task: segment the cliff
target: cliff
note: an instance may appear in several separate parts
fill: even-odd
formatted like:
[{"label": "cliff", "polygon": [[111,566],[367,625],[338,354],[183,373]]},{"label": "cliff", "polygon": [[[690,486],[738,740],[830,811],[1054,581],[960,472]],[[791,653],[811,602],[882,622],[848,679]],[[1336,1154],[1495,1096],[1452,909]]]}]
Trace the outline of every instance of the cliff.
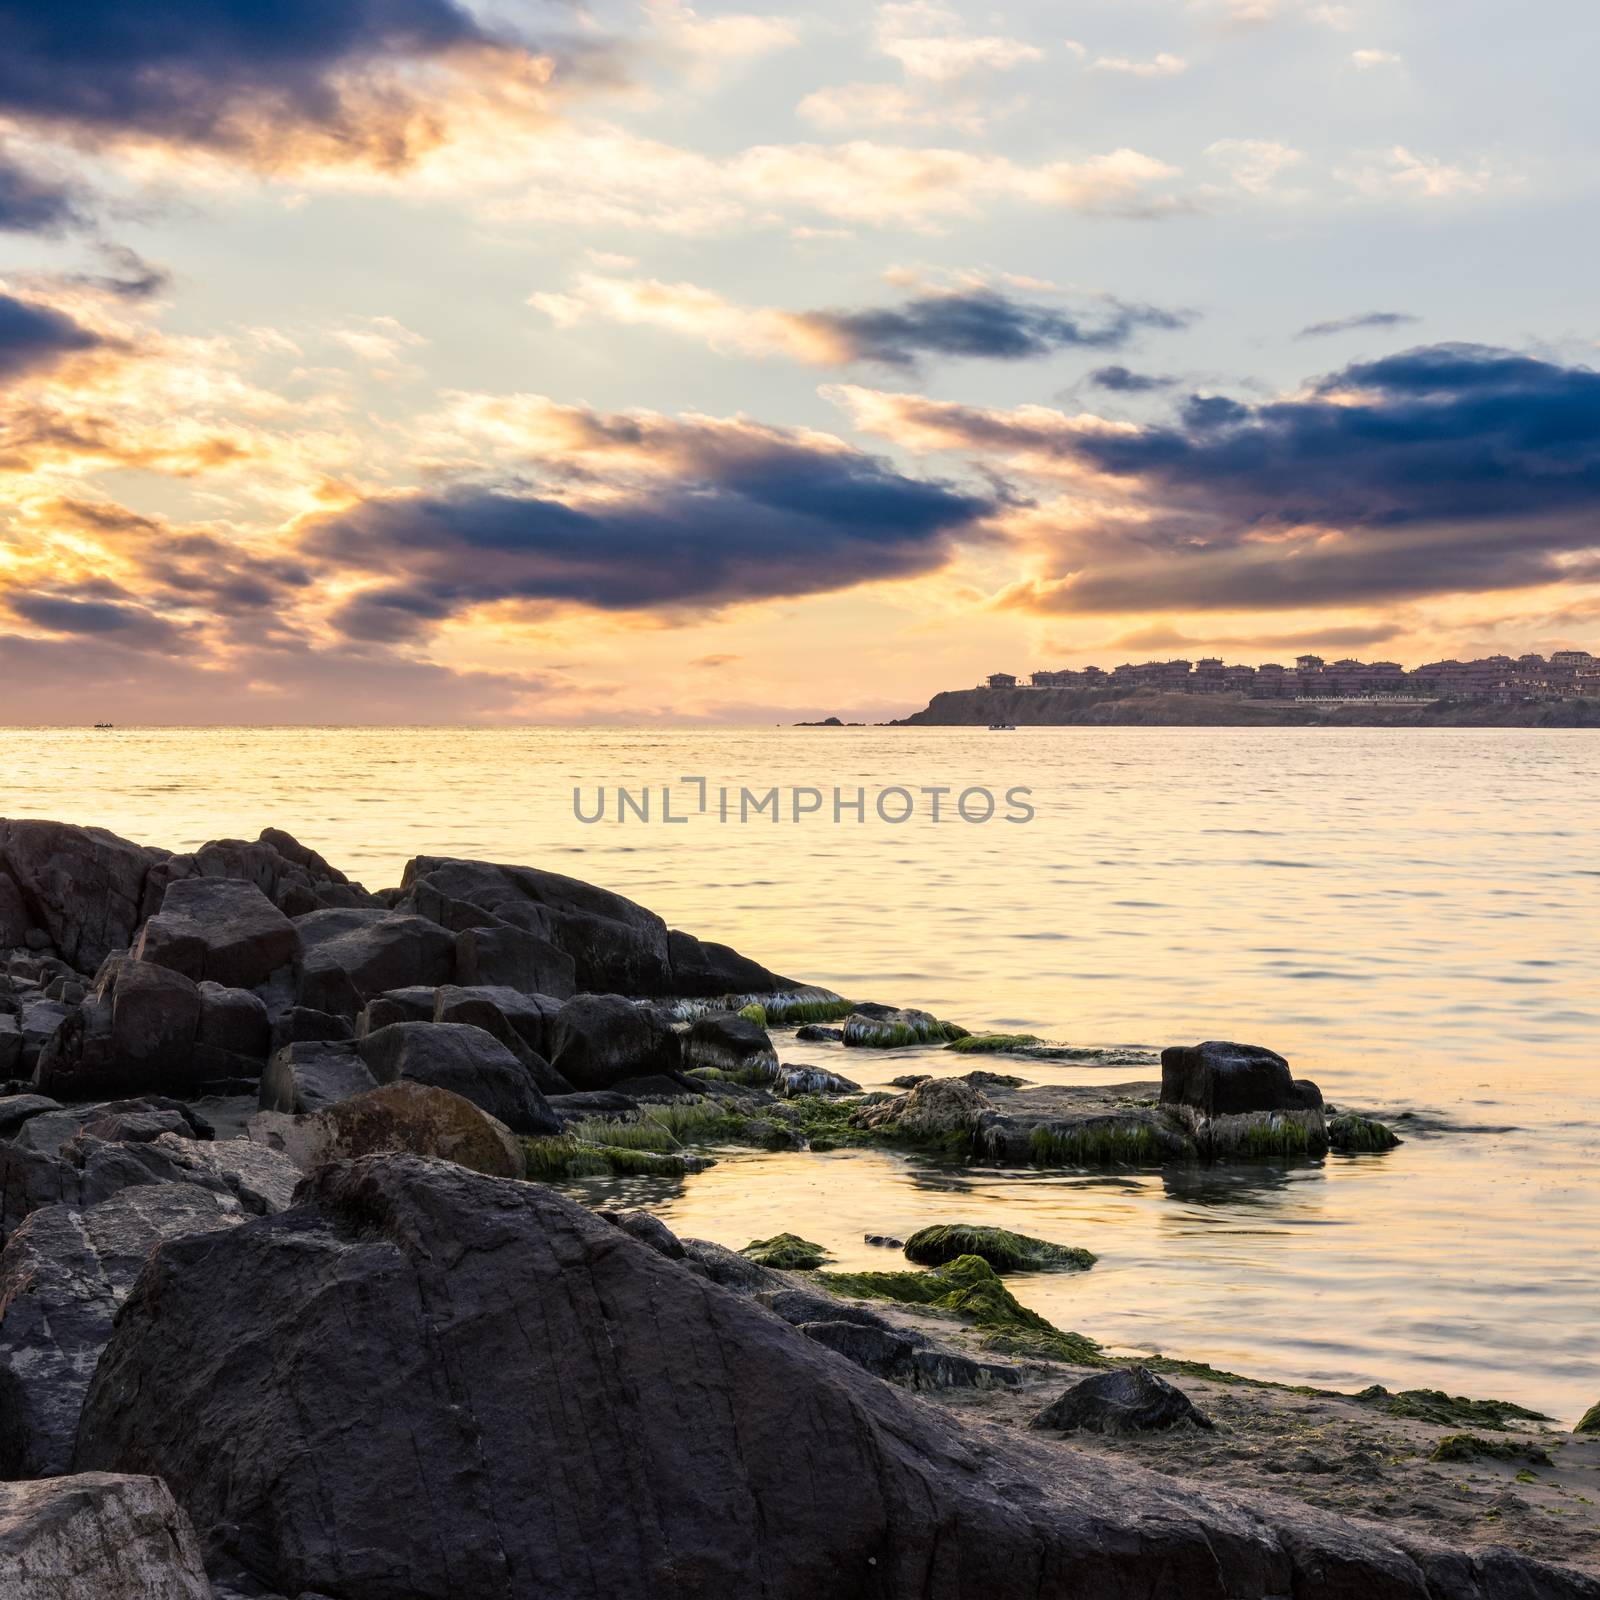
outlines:
[{"label": "cliff", "polygon": [[1317,706],[1278,701],[1177,693],[1111,694],[1087,690],[1018,688],[1007,690],[973,689],[938,692],[926,708],[890,725],[900,726],[984,726],[1006,722],[1022,726],[1247,726],[1600,728],[1600,700],[1554,702],[1440,701],[1424,705],[1349,704],[1337,706]]}]

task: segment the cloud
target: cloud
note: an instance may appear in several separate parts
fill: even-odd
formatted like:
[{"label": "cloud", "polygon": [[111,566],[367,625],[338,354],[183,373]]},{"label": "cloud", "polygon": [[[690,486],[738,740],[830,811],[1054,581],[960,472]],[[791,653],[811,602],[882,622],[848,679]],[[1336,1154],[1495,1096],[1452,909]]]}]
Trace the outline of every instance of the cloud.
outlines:
[{"label": "cloud", "polygon": [[821,88],[803,97],[796,109],[798,114],[823,129],[838,130],[863,126],[912,127],[953,126],[969,132],[980,132],[993,114],[993,108],[973,97],[953,97],[947,93],[929,96],[898,84],[853,82]]},{"label": "cloud", "polygon": [[1213,650],[1250,649],[1269,649],[1300,652],[1360,648],[1387,642],[1405,631],[1393,622],[1367,625],[1325,626],[1312,632],[1268,633],[1244,636],[1191,635],[1167,624],[1150,625],[1120,634],[1100,646],[1086,646],[1081,648],[1148,650],[1199,648]]},{"label": "cloud", "polygon": [[161,13],[111,0],[56,0],[13,11],[0,60],[0,117],[90,143],[129,141],[206,150],[267,167],[355,163],[397,169],[446,139],[454,102],[480,91],[508,109],[541,105],[558,62],[510,33],[489,28],[454,0],[195,0]]},{"label": "cloud", "polygon": [[106,343],[101,335],[85,327],[63,312],[45,304],[22,300],[0,291],[0,383],[8,382],[50,366],[69,356],[97,349]]},{"label": "cloud", "polygon": [[913,479],[829,436],[706,417],[671,419],[649,412],[601,413],[532,396],[498,402],[461,396],[453,426],[499,439],[499,453],[525,471],[375,497],[303,524],[298,546],[309,563],[364,584],[333,619],[347,637],[388,639],[415,635],[447,616],[498,602],[549,602],[607,611],[684,611],[772,597],[822,593],[934,570],[949,559],[958,536],[983,537],[979,524],[997,509],[994,501],[936,480]]},{"label": "cloud", "polygon": [[[1057,540],[1053,571],[1013,587],[1006,603],[1028,609],[1061,612],[1287,609],[1584,581],[1600,576],[1600,373],[1484,346],[1444,343],[1346,367],[1293,397],[1252,405],[1216,396],[1190,396],[1170,422],[1144,427],[1030,407],[1004,412],[858,390],[837,391],[862,425],[915,449],[957,449],[1002,459],[1017,470],[1072,481],[1082,496],[1079,525]],[[1034,536],[1051,541],[1034,516]]]},{"label": "cloud", "polygon": [[81,597],[71,592],[42,593],[13,591],[3,596],[3,603],[14,618],[45,633],[70,637],[107,638],[134,648],[169,654],[182,653],[189,645],[183,631],[167,619],[126,597],[115,598]]},{"label": "cloud", "polygon": [[52,235],[89,226],[91,221],[84,191],[75,183],[45,174],[15,160],[0,145],[0,231]]},{"label": "cloud", "polygon": [[1088,376],[1088,381],[1094,386],[1111,392],[1126,393],[1147,393],[1168,389],[1176,385],[1179,380],[1170,376],[1137,373],[1122,365],[1109,365],[1092,370]]},{"label": "cloud", "polygon": [[1294,336],[1298,339],[1329,336],[1361,329],[1390,328],[1418,322],[1419,317],[1408,313],[1377,311],[1314,323],[1303,328]]},{"label": "cloud", "polygon": [[71,275],[65,281],[76,287],[82,287],[123,299],[136,301],[150,298],[164,292],[172,284],[172,274],[165,268],[147,261],[131,248],[112,244],[98,246],[98,252],[108,269],[102,273],[80,273]]},{"label": "cloud", "polygon": [[1293,147],[1272,140],[1231,138],[1216,141],[1206,147],[1205,154],[1228,172],[1236,184],[1250,193],[1260,195],[1269,192],[1276,179],[1285,171],[1303,161],[1303,153]]},{"label": "cloud", "polygon": [[936,0],[910,0],[878,6],[875,42],[879,51],[899,61],[908,77],[942,85],[975,73],[1001,71],[1043,59],[1044,51],[1025,41],[998,35],[973,36],[964,32],[961,14]]},{"label": "cloud", "polygon": [[694,658],[688,664],[694,667],[714,669],[739,662],[745,659],[742,655],[730,653],[713,653]]},{"label": "cloud", "polygon": [[1403,61],[1400,55],[1385,50],[1368,48],[1355,50],[1351,54],[1351,61],[1358,69],[1367,70],[1383,66],[1398,66]]},{"label": "cloud", "polygon": [[1118,348],[1143,328],[1175,329],[1188,325],[1188,314],[1106,298],[1079,312],[1024,299],[984,284],[926,290],[895,306],[791,311],[741,306],[699,286],[583,275],[570,293],[536,293],[530,302],[564,325],[573,325],[593,316],[632,325],[650,325],[706,338],[715,347],[759,354],[782,354],[818,366],[841,366],[862,361],[908,368],[925,356],[1011,360],[1043,357],[1063,348]]},{"label": "cloud", "polygon": [[1404,194],[1431,200],[1484,193],[1498,185],[1515,186],[1521,181],[1518,175],[1503,173],[1484,159],[1470,168],[1397,145],[1360,166],[1340,169],[1335,176],[1361,192],[1376,196]]},{"label": "cloud", "polygon": [[1185,59],[1163,52],[1148,60],[1139,60],[1121,57],[1099,57],[1090,64],[1089,70],[1133,76],[1143,78],[1164,78],[1180,75],[1188,70],[1189,63]]},{"label": "cloud", "polygon": [[668,45],[704,63],[721,63],[755,58],[794,46],[800,37],[794,20],[739,12],[706,17],[679,0],[646,0],[646,7],[659,37]]}]

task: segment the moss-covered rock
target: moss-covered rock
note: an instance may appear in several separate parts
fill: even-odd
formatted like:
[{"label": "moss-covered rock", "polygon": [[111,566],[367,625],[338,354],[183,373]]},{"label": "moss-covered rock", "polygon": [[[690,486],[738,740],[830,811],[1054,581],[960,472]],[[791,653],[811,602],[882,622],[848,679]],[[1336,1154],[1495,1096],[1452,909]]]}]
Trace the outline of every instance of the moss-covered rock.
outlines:
[{"label": "moss-covered rock", "polygon": [[877,1298],[950,1311],[964,1318],[984,1334],[984,1343],[991,1348],[1097,1366],[1109,1364],[1096,1342],[1080,1334],[1057,1329],[1047,1319],[1019,1303],[985,1260],[968,1254],[927,1272],[885,1272],[819,1273],[817,1281],[835,1293],[851,1298]]},{"label": "moss-covered rock", "polygon": [[1600,1402],[1587,1411],[1574,1427],[1574,1433],[1581,1434],[1600,1434]]},{"label": "moss-covered rock", "polygon": [[738,1009],[737,1016],[744,1020],[751,1022],[764,1030],[768,1025],[768,1017],[765,1007],[759,1003],[753,1002]]},{"label": "moss-covered rock", "polygon": [[966,1037],[968,1031],[956,1024],[939,1020],[930,1013],[912,1009],[872,1005],[859,1007],[848,1015],[843,1025],[843,1042],[847,1047],[894,1048],[932,1043],[947,1043]]},{"label": "moss-covered rock", "polygon": [[978,1225],[954,1224],[928,1227],[915,1232],[904,1244],[906,1258],[922,1266],[940,1266],[966,1254],[979,1257],[998,1272],[1053,1270],[1086,1270],[1096,1262],[1096,1256],[1086,1249],[1064,1246],[996,1227]]},{"label": "moss-covered rock", "polygon": [[603,1175],[686,1176],[714,1164],[713,1158],[687,1153],[663,1153],[641,1148],[591,1143],[569,1134],[523,1139],[522,1144],[528,1179],[553,1183]]},{"label": "moss-covered rock", "polygon": [[1537,1464],[1549,1465],[1552,1460],[1546,1451],[1536,1446],[1502,1440],[1491,1441],[1469,1433],[1449,1435],[1441,1440],[1429,1456],[1430,1461],[1440,1463],[1463,1463],[1483,1459],[1532,1461]]},{"label": "moss-covered rock", "polygon": [[742,1249],[741,1254],[759,1265],[774,1269],[794,1271],[810,1271],[821,1267],[828,1257],[822,1246],[791,1233],[786,1232],[768,1239],[753,1241]]},{"label": "moss-covered rock", "polygon": [[1394,1148],[1402,1142],[1387,1125],[1378,1120],[1347,1112],[1332,1116],[1327,1121],[1327,1132],[1330,1148],[1341,1153],[1376,1153]]},{"label": "moss-covered rock", "polygon": [[1523,1422],[1546,1422],[1550,1420],[1546,1415],[1510,1402],[1451,1396],[1437,1389],[1414,1389],[1392,1393],[1380,1385],[1374,1385],[1356,1394],[1357,1400],[1379,1405],[1389,1415],[1419,1420],[1441,1426],[1477,1427],[1503,1431]]},{"label": "moss-covered rock", "polygon": [[992,1033],[982,1034],[972,1033],[954,1040],[947,1045],[948,1049],[962,1053],[1001,1053],[1018,1051],[1030,1046],[1042,1043],[1038,1036],[1022,1033]]}]

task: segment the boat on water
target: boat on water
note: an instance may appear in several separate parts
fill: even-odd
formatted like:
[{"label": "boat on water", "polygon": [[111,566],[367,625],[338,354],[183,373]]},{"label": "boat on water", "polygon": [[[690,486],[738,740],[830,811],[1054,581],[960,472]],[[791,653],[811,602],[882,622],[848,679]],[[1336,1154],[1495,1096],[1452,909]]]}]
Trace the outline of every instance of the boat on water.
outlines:
[{"label": "boat on water", "polygon": [[92,726],[97,730],[110,730],[116,726],[108,722],[98,722]]},{"label": "boat on water", "polygon": [[989,724],[989,731],[1016,731],[1016,725],[1008,722],[998,722]]}]

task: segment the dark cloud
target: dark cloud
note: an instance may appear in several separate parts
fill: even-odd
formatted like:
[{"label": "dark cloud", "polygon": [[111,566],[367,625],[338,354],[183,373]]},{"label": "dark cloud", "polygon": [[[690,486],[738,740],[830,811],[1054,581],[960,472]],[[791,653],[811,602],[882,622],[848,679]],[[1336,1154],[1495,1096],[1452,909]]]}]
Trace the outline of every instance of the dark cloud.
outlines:
[{"label": "dark cloud", "polygon": [[1289,608],[1507,588],[1592,578],[1596,563],[1575,564],[1600,542],[1600,374],[1499,349],[1459,344],[1425,347],[1347,367],[1293,400],[1256,405],[1192,396],[1174,424],[1122,431],[1041,430],[988,413],[974,433],[985,443],[1042,449],[1126,482],[1148,512],[1135,526],[1107,522],[1103,542],[1068,578],[1013,591],[1011,602],[1047,610],[1115,612],[1159,606],[1190,609]]},{"label": "dark cloud", "polygon": [[1103,646],[1082,648],[1130,649],[1152,649],[1201,648],[1209,650],[1249,649],[1268,649],[1299,652],[1359,648],[1387,642],[1404,631],[1398,624],[1381,624],[1327,627],[1312,632],[1263,634],[1246,636],[1192,636],[1170,626],[1158,625],[1137,629],[1118,635]]},{"label": "dark cloud", "polygon": [[10,380],[49,365],[66,356],[96,348],[104,343],[101,337],[54,308],[0,293],[0,383]]},{"label": "dark cloud", "polygon": [[165,268],[147,261],[131,248],[118,245],[103,245],[99,252],[108,270],[98,274],[83,273],[72,275],[70,282],[127,300],[143,300],[159,294],[171,284],[171,274]]},{"label": "dark cloud", "polygon": [[1092,370],[1088,376],[1089,382],[1095,387],[1116,393],[1146,393],[1164,390],[1172,387],[1179,381],[1171,376],[1137,373],[1122,365],[1109,365]]},{"label": "dark cloud", "polygon": [[1314,323],[1303,328],[1294,337],[1301,339],[1329,336],[1362,329],[1386,329],[1415,323],[1422,320],[1412,314],[1396,312],[1370,312]]},{"label": "dark cloud", "polygon": [[1024,301],[993,289],[979,288],[954,292],[921,294],[899,306],[854,310],[832,309],[800,314],[797,320],[837,342],[845,359],[907,368],[924,356],[1020,360],[1045,356],[1064,348],[1119,348],[1141,328],[1178,329],[1189,323],[1187,314],[1109,299],[1089,313],[1070,312],[1048,305]]},{"label": "dark cloud", "polygon": [[15,161],[0,146],[0,230],[51,235],[89,225],[89,218],[83,193],[74,185],[33,170]]},{"label": "dark cloud", "polygon": [[250,155],[278,151],[300,130],[313,129],[346,147],[343,153],[398,164],[408,158],[416,141],[436,138],[424,106],[399,83],[395,70],[419,63],[500,52],[512,60],[526,54],[514,40],[488,29],[455,0],[191,0],[160,6],[129,4],[124,0],[53,0],[40,4],[11,4],[5,10],[0,58],[0,114],[93,136],[130,134]]},{"label": "dark cloud", "polygon": [[[411,636],[445,615],[479,604],[509,600],[569,602],[607,610],[680,609],[821,592],[932,570],[949,558],[952,539],[992,513],[996,503],[937,482],[911,479],[859,451],[826,448],[773,432],[730,429],[731,437],[703,438],[688,428],[666,442],[690,441],[691,460],[667,483],[633,483],[617,497],[574,506],[513,485],[461,485],[442,493],[404,493],[375,499],[312,524],[303,541],[308,559],[384,580],[347,603],[336,619],[350,637],[385,640]],[[628,419],[599,419],[614,431]]]},{"label": "dark cloud", "polygon": [[20,621],[51,634],[103,639],[135,649],[174,654],[183,652],[190,642],[184,629],[129,598],[101,598],[108,592],[116,592],[113,585],[93,584],[72,591],[48,593],[18,591],[5,595],[4,606]]}]

